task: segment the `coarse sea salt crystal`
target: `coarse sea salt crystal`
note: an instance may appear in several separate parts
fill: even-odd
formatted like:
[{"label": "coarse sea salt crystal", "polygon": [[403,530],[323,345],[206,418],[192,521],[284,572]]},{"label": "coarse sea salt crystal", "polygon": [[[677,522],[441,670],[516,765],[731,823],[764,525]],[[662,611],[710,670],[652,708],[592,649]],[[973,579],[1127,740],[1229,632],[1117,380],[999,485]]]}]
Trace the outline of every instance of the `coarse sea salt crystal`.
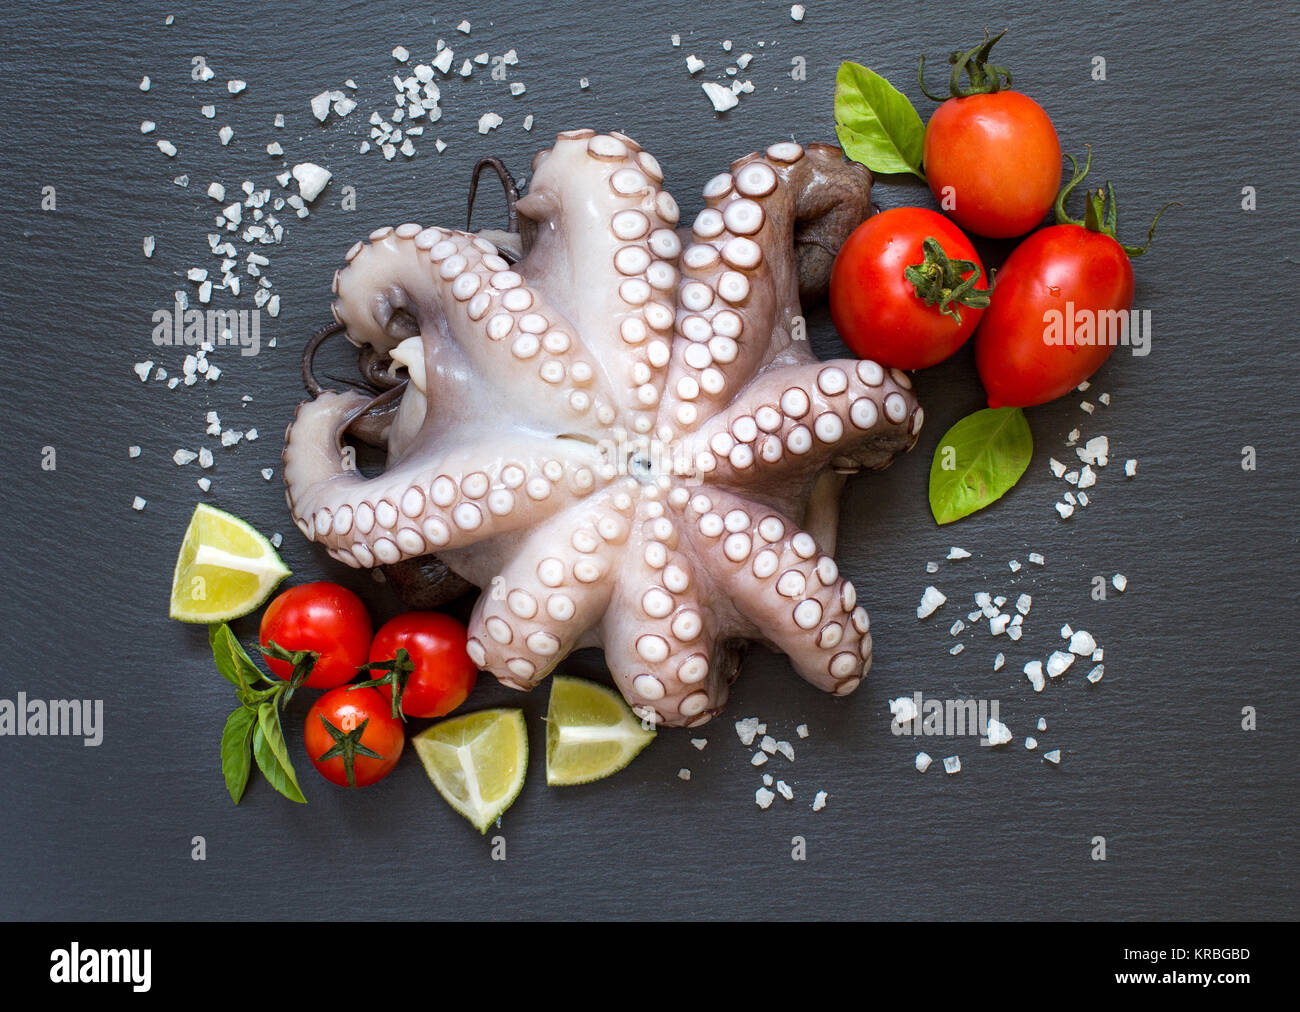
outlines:
[{"label": "coarse sea salt crystal", "polygon": [[796,727],[796,733],[799,738],[806,739],[809,735],[809,727],[805,724],[801,724]]},{"label": "coarse sea salt crystal", "polygon": [[933,761],[930,755],[923,751],[918,753],[915,759],[915,767],[919,772],[924,773],[929,767]]},{"label": "coarse sea salt crystal", "polygon": [[168,140],[164,139],[157,140],[157,147],[168,157],[175,157],[177,150],[176,146]]},{"label": "coarse sea salt crystal", "polygon": [[933,586],[926,586],[921,601],[917,608],[916,614],[918,619],[923,619],[934,613],[947,599],[945,595]]},{"label": "coarse sea salt crystal", "polygon": [[184,449],[178,449],[173,455],[172,459],[175,464],[179,466],[185,465],[197,459],[198,453]]},{"label": "coarse sea salt crystal", "polygon": [[1136,459],[1129,459],[1125,461],[1125,466],[1124,468],[1126,477],[1131,478],[1135,476],[1137,472],[1138,462]]},{"label": "coarse sea salt crystal", "polygon": [[296,164],[292,169],[292,176],[297,181],[300,195],[305,202],[310,203],[317,198],[332,177],[331,173],[323,167],[309,162]]},{"label": "coarse sea salt crystal", "polygon": [[749,747],[753,742],[758,732],[759,720],[757,717],[750,717],[735,722],[735,729],[742,744]]},{"label": "coarse sea salt crystal", "polygon": [[957,619],[950,628],[950,635],[955,636],[965,629],[965,624],[961,619]]},{"label": "coarse sea salt crystal", "polygon": [[1001,670],[1005,663],[1005,657],[1003,653],[998,653],[995,658],[993,668],[995,672]]},{"label": "coarse sea salt crystal", "polygon": [[1041,661],[1032,661],[1026,663],[1023,670],[1033,686],[1035,692],[1042,692],[1046,684],[1043,672],[1043,665]]},{"label": "coarse sea salt crystal", "polygon": [[485,134],[501,125],[503,118],[494,112],[486,112],[478,119],[478,133]]},{"label": "coarse sea salt crystal", "polygon": [[760,766],[766,763],[769,757],[765,752],[760,751],[753,754],[751,761],[752,766]]},{"label": "coarse sea salt crystal", "polygon": [[777,742],[776,746],[776,750],[786,758],[790,762],[795,762],[795,756],[793,746],[787,741],[782,740]]},{"label": "coarse sea salt crystal", "polygon": [[1090,465],[1084,465],[1078,476],[1077,485],[1080,490],[1090,488],[1096,484],[1096,473]]},{"label": "coarse sea salt crystal", "polygon": [[1096,407],[1091,403],[1085,400],[1085,401],[1080,402],[1080,409],[1089,414],[1093,413]]},{"label": "coarse sea salt crystal", "polygon": [[1061,627],[1060,634],[1061,638],[1068,640],[1073,635],[1074,629],[1067,623]]},{"label": "coarse sea salt crystal", "polygon": [[404,63],[408,61],[410,57],[410,52],[406,47],[399,45],[392,50],[392,55],[395,60],[399,62]]},{"label": "coarse sea salt crystal", "polygon": [[1076,453],[1083,462],[1104,467],[1108,463],[1109,442],[1107,436],[1099,436],[1089,439],[1082,447],[1076,447]]},{"label": "coarse sea salt crystal", "polygon": [[680,780],[687,781],[691,780],[691,771],[687,768],[680,768],[677,775]]},{"label": "coarse sea salt crystal", "polygon": [[716,112],[724,112],[733,108],[739,103],[736,96],[731,90],[713,82],[703,82],[701,86],[710,100]]},{"label": "coarse sea salt crystal", "polygon": [[1003,614],[999,614],[990,618],[990,630],[993,636],[1001,635],[1005,632],[1011,619],[1009,615]]},{"label": "coarse sea salt crystal", "polygon": [[1068,650],[1077,655],[1089,655],[1096,649],[1097,645],[1094,637],[1085,630],[1078,630],[1071,635]]},{"label": "coarse sea salt crystal", "polygon": [[811,806],[811,811],[818,812],[825,808],[828,796],[827,791],[818,791]]},{"label": "coarse sea salt crystal", "polygon": [[1055,504],[1055,508],[1060,515],[1062,519],[1066,519],[1073,515],[1075,507],[1071,504],[1064,502],[1059,502]]},{"label": "coarse sea salt crystal", "polygon": [[702,751],[706,746],[708,742],[707,739],[701,738],[693,738],[689,740],[694,748]]},{"label": "coarse sea salt crystal", "polygon": [[133,509],[137,511],[143,511],[147,504],[147,500],[139,496],[135,496],[132,505]]},{"label": "coarse sea salt crystal", "polygon": [[148,235],[143,237],[142,244],[142,249],[143,253],[146,258],[152,258],[156,245],[156,241],[154,235]]},{"label": "coarse sea salt crystal", "polygon": [[705,68],[705,62],[693,54],[687,57],[686,62],[688,73],[692,75]]},{"label": "coarse sea salt crystal", "polygon": [[200,111],[204,117],[210,119],[215,118],[216,110],[216,106],[210,104],[201,106]]},{"label": "coarse sea salt crystal", "polygon": [[146,120],[141,122],[140,129],[141,134],[147,134],[153,132],[156,128],[156,121]]},{"label": "coarse sea salt crystal", "polygon": [[1108,391],[1098,395],[1098,401],[1104,406],[1109,406],[1111,402],[1111,396]]},{"label": "coarse sea salt crystal", "polygon": [[147,381],[154,364],[153,359],[133,364],[133,370],[142,382]]},{"label": "coarse sea salt crystal", "polygon": [[271,481],[275,471],[271,468],[265,468],[260,471],[260,473],[264,480]]},{"label": "coarse sea salt crystal", "polygon": [[233,129],[228,125],[221,127],[218,133],[219,140],[223,146],[227,146],[234,135]]},{"label": "coarse sea salt crystal", "polygon": [[775,753],[776,749],[776,739],[771,736],[765,734],[761,739],[759,747],[766,753],[770,755]]},{"label": "coarse sea salt crystal", "polygon": [[202,491],[207,492],[211,490],[211,480],[206,477],[202,477],[196,480],[196,484]]},{"label": "coarse sea salt crystal", "polygon": [[1043,555],[1037,552],[1028,554],[1028,561],[1032,564],[1041,566],[1045,564],[1045,559]]},{"label": "coarse sea salt crystal", "polygon": [[1075,659],[1075,654],[1062,651],[1054,651],[1048,659],[1046,666],[1047,673],[1052,678],[1056,678],[1063,674],[1073,663]]},{"label": "coarse sea salt crystal", "polygon": [[457,31],[467,35],[471,33],[471,24],[468,20],[464,20],[457,25]]},{"label": "coarse sea salt crystal", "polygon": [[207,469],[213,466],[214,460],[212,452],[209,448],[204,447],[199,450],[199,463],[201,468]]},{"label": "coarse sea salt crystal", "polygon": [[986,736],[990,746],[994,747],[1009,743],[1012,738],[1012,734],[1007,725],[991,717],[987,722]]},{"label": "coarse sea salt crystal", "polygon": [[1048,762],[1054,765],[1059,765],[1061,758],[1061,753],[1059,749],[1057,749],[1043,754],[1043,759]]},{"label": "coarse sea salt crystal", "polygon": [[760,809],[767,809],[775,798],[775,794],[770,790],[765,787],[761,787],[755,791],[755,799],[756,803]]},{"label": "coarse sea salt crystal", "polygon": [[1126,576],[1122,574],[1117,573],[1112,576],[1112,584],[1116,590],[1122,593],[1125,591],[1128,583]]},{"label": "coarse sea salt crystal", "polygon": [[801,4],[791,5],[790,12],[790,16],[793,21],[798,22],[803,22],[806,12],[805,6]]},{"label": "coarse sea salt crystal", "polygon": [[1062,463],[1053,457],[1049,459],[1049,466],[1054,476],[1061,479],[1065,474],[1068,468]]},{"label": "coarse sea salt crystal", "polygon": [[1101,680],[1104,674],[1104,664],[1096,664],[1086,675],[1087,682],[1094,684]]},{"label": "coarse sea salt crystal", "polygon": [[282,535],[278,532],[272,534],[269,540],[273,547],[278,548],[280,547],[283,541]]},{"label": "coarse sea salt crystal", "polygon": [[971,553],[968,551],[958,547],[951,547],[947,556],[947,560],[959,560],[969,558]]},{"label": "coarse sea salt crystal", "polygon": [[952,775],[958,773],[962,768],[959,756],[954,755],[943,759],[945,773]]},{"label": "coarse sea salt crystal", "polygon": [[764,785],[769,787],[773,785],[774,780],[771,774],[763,774],[762,778],[762,782]]},{"label": "coarse sea salt crystal", "polygon": [[238,94],[246,89],[247,85],[245,81],[236,79],[227,81],[228,92],[233,95]]},{"label": "coarse sea salt crystal", "polygon": [[792,789],[782,780],[778,780],[776,783],[776,788],[778,792],[784,798],[788,801],[793,800],[794,795]]},{"label": "coarse sea salt crystal", "polygon": [[1025,740],[1025,748],[1028,750],[1032,750],[1036,749],[1038,744],[1037,739],[1031,736],[1027,736]]},{"label": "coarse sea salt crystal", "polygon": [[1019,571],[1022,567],[1022,564],[1017,560],[1013,559],[1008,562],[1009,570],[1014,573]]},{"label": "coarse sea salt crystal", "polygon": [[956,656],[964,651],[966,645],[959,643],[953,646],[949,651],[950,655]]},{"label": "coarse sea salt crystal", "polygon": [[937,573],[939,569],[939,563],[931,561],[926,563],[926,572],[930,574]]},{"label": "coarse sea salt crystal", "polygon": [[1015,605],[1016,609],[1022,616],[1028,614],[1032,606],[1032,596],[1026,593],[1022,593],[1017,599]]},{"label": "coarse sea salt crystal", "polygon": [[1038,731],[1042,732],[1047,730],[1047,723],[1045,717],[1040,717],[1037,722],[1036,726]]},{"label": "coarse sea salt crystal", "polygon": [[214,181],[209,186],[206,192],[209,197],[219,202],[224,201],[226,193],[224,185]]},{"label": "coarse sea salt crystal", "polygon": [[913,698],[908,696],[902,696],[892,700],[888,704],[895,723],[903,724],[914,719],[917,713]]},{"label": "coarse sea salt crystal", "polygon": [[132,445],[128,447],[128,458],[138,458],[141,454],[141,447],[137,445]]},{"label": "coarse sea salt crystal", "polygon": [[149,76],[145,74],[139,82],[139,90],[146,92],[150,90],[151,86],[151,80]]}]

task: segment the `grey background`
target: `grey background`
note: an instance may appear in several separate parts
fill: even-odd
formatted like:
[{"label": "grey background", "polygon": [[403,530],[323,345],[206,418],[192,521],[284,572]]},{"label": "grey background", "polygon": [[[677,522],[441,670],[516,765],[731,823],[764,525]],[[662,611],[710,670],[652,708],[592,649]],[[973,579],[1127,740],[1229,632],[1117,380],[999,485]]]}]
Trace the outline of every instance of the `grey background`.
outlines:
[{"label": "grey background", "polygon": [[[0,473],[3,477],[0,696],[103,697],[108,728],[99,749],[68,739],[1,738],[0,915],[7,918],[534,918],[1277,918],[1297,915],[1295,579],[1297,452],[1294,44],[1300,24],[1294,5],[1264,3],[957,5],[809,3],[806,23],[792,23],[785,2],[702,4],[4,4],[0,142]],[[587,125],[629,132],[660,158],[687,217],[699,209],[698,187],[734,157],[784,137],[833,141],[832,86],[840,59],[865,61],[916,98],[914,61],[1010,25],[997,53],[1053,117],[1066,151],[1094,143],[1097,177],[1117,184],[1123,235],[1138,241],[1159,204],[1180,198],[1138,271],[1137,305],[1153,311],[1154,353],[1142,360],[1117,352],[1095,380],[1115,401],[1091,422],[1070,398],[1029,412],[1038,448],[1029,474],[997,507],[942,531],[930,520],[925,494],[930,455],[947,426],[982,403],[970,349],[916,379],[928,420],[915,454],[847,489],[838,556],[871,612],[878,659],[869,680],[848,700],[830,700],[793,677],[784,659],[755,650],[703,754],[670,730],[618,777],[580,789],[548,790],[540,763],[546,690],[522,698],[481,682],[470,705],[523,704],[534,740],[529,783],[503,823],[509,860],[489,861],[489,846],[436,796],[412,755],[382,785],[350,794],[312,773],[300,744],[305,695],[286,720],[308,807],[293,806],[255,779],[238,809],[226,797],[215,751],[232,693],[211,667],[202,630],[165,619],[173,556],[198,493],[196,464],[178,470],[171,452],[203,443],[204,410],[263,438],[217,454],[212,502],[286,538],[281,553],[299,580],[344,576],[384,619],[398,608],[388,589],[333,565],[289,525],[279,485],[256,473],[279,462],[281,432],[299,398],[298,348],[328,314],[329,281],[345,250],[374,227],[408,220],[460,225],[468,170],[480,153],[498,153],[520,172],[558,130]],[[139,384],[130,364],[155,357],[175,373],[182,355],[152,348],[150,314],[169,305],[188,265],[207,265],[208,180],[271,182],[270,139],[336,174],[309,221],[292,221],[269,269],[283,300],[278,346],[251,360],[219,353],[220,383],[174,392]],[[444,89],[444,156],[426,139],[411,162],[356,154],[369,111],[389,103],[393,45],[426,59],[463,16],[474,23],[467,54],[518,47],[527,95],[512,100],[482,72]],[[891,737],[886,700],[913,692],[997,699],[1018,740],[995,755],[968,740]],[[1115,458],[1092,507],[1060,524],[1046,462],[1078,424],[1111,437]],[[799,793],[763,813],[752,802],[758,778],[729,723],[755,713],[792,741],[794,724],[811,726],[794,766],[769,765]],[[981,636],[952,658],[945,628],[980,588],[1035,594],[1029,632],[1019,646]],[[1054,649],[1061,621],[1092,630],[1106,649],[1107,678],[1090,687],[1076,670],[1035,698],[1019,668]],[[719,72],[724,37],[754,54],[755,94],[717,118],[682,63],[694,51]],[[307,99],[350,76],[361,85],[361,107],[342,124],[316,125]],[[1040,714],[1050,722],[1041,747],[1065,750],[1058,770],[1019,744]],[[889,180],[876,191],[883,206],[932,201],[924,187]],[[918,748],[965,760],[959,777],[911,769]],[[928,581],[954,600],[927,624],[912,613]],[[1091,602],[1091,576],[1126,573],[1129,593]],[[956,543],[974,558],[931,579],[923,567]],[[824,310],[811,317],[818,352],[842,354]],[[1049,566],[1010,577],[1004,561],[1042,550]],[[218,73],[208,86],[189,81],[189,57],[203,53]],[[503,128],[481,139],[473,124],[489,108],[508,116]],[[358,210],[339,211],[340,185],[357,186]],[[598,657],[581,657],[569,669],[604,678]],[[790,57],[807,58],[807,81],[789,80]],[[1258,709],[1258,731],[1240,730],[1242,706]],[[57,187],[58,212],[39,210],[45,185]],[[1108,861],[1089,859],[1093,836],[1107,837]],[[1243,185],[1257,187],[1258,211],[1240,209]],[[490,192],[477,221],[494,224],[499,205]],[[1107,81],[1089,79],[1093,55],[1106,57]],[[152,144],[163,135],[182,149],[169,161]],[[207,861],[190,860],[192,836],[206,837]],[[808,861],[790,860],[793,836],[806,837]],[[1257,447],[1258,470],[1242,471],[1242,446]],[[1126,456],[1140,459],[1138,480],[1119,479]],[[40,470],[44,445],[57,447],[57,471]],[[237,129],[228,149],[214,139],[223,121]],[[139,253],[143,234],[159,236],[152,261]],[[223,82],[236,76],[250,86],[233,100]],[[815,790],[831,794],[824,812],[808,811]],[[223,110],[214,122],[197,113],[206,100]]]}]

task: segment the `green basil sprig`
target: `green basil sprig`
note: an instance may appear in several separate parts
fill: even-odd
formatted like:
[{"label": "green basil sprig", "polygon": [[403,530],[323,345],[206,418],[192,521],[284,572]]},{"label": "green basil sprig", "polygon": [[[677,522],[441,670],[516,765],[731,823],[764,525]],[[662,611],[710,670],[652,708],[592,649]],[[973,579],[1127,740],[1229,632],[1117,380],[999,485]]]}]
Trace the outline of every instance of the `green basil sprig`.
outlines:
[{"label": "green basil sprig", "polygon": [[[240,705],[228,717],[221,739],[221,765],[227,788],[235,804],[239,803],[246,787],[253,761],[276,790],[294,802],[306,804],[286,747],[280,719],[281,708],[293,691],[310,673],[310,663],[295,667],[294,677],[288,682],[270,678],[252,661],[226,623],[209,625],[209,640],[217,670],[235,686]],[[266,688],[256,687],[263,682],[268,683]]]},{"label": "green basil sprig", "polygon": [[1001,497],[1016,484],[1028,466],[1033,453],[1033,440],[1027,421],[1021,408],[1007,407],[978,411],[960,420],[945,433],[936,449],[929,480],[929,502],[935,519],[940,525],[950,523],[986,507]]},{"label": "green basil sprig", "polygon": [[911,101],[880,75],[857,63],[844,61],[837,74],[834,101],[834,113],[838,138],[848,158],[865,165],[875,173],[912,173],[924,181],[923,160],[924,125]]}]

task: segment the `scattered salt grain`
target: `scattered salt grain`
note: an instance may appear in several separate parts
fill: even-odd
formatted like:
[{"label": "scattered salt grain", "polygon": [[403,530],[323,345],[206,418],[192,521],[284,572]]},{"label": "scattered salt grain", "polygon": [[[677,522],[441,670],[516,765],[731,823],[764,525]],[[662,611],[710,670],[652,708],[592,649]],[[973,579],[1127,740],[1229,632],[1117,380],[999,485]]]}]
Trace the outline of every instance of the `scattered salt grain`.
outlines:
[{"label": "scattered salt grain", "polygon": [[177,148],[173,143],[165,139],[161,139],[157,141],[157,146],[167,157],[174,157],[177,153]]},{"label": "scattered salt grain", "polygon": [[907,723],[916,717],[917,713],[913,697],[902,696],[892,700],[888,703],[894,722],[901,724]]},{"label": "scattered salt grain", "polygon": [[828,796],[827,792],[823,791],[818,791],[811,806],[813,812],[819,812],[825,807]]},{"label": "scattered salt grain", "polygon": [[932,586],[927,586],[924,592],[920,603],[917,608],[916,614],[918,619],[927,618],[946,602],[946,596],[936,588]]},{"label": "scattered salt grain", "polygon": [[949,651],[950,655],[956,656],[964,651],[966,645],[959,643],[953,646]]},{"label": "scattered salt grain", "polygon": [[1104,664],[1097,664],[1087,674],[1086,678],[1089,683],[1096,684],[1104,675]]},{"label": "scattered salt grain", "polygon": [[134,510],[142,512],[147,504],[147,500],[139,496],[135,496],[132,505]]},{"label": "scattered salt grain", "polygon": [[207,492],[211,490],[211,480],[206,477],[202,477],[196,480],[197,485],[202,491]]},{"label": "scattered salt grain", "polygon": [[680,768],[677,774],[678,778],[684,781],[689,781],[691,778],[691,771],[687,768]]},{"label": "scattered salt grain", "polygon": [[1086,413],[1091,414],[1095,411],[1095,406],[1091,403],[1085,400],[1085,401],[1080,402],[1080,409]]},{"label": "scattered salt grain", "polygon": [[708,742],[707,739],[701,738],[690,739],[692,746],[701,751],[705,748]]},{"label": "scattered salt grain", "polygon": [[1008,562],[1009,570],[1013,573],[1018,572],[1022,568],[1022,564],[1017,560],[1013,559]]},{"label": "scattered salt grain", "polygon": [[487,112],[480,117],[478,121],[478,134],[485,134],[501,125],[503,118],[499,115],[493,112]]},{"label": "scattered salt grain", "polygon": [[273,468],[265,468],[260,471],[260,473],[264,480],[271,481],[274,474]]},{"label": "scattered salt grain", "polygon": [[959,560],[969,558],[971,553],[968,551],[958,547],[951,547],[947,556],[947,560]]},{"label": "scattered salt grain", "polygon": [[1066,465],[1053,457],[1049,459],[1049,466],[1054,476],[1061,479],[1065,474],[1067,470]]},{"label": "scattered salt grain", "polygon": [[764,785],[769,787],[773,785],[774,781],[772,775],[768,774],[764,774],[762,778],[762,782]]},{"label": "scattered salt grain", "polygon": [[759,746],[762,751],[770,755],[775,753],[777,744],[776,740],[770,735],[765,734],[762,738]]},{"label": "scattered salt grain", "polygon": [[922,773],[926,772],[933,760],[926,752],[923,751],[918,753],[915,759],[915,768]]},{"label": "scattered salt grain", "polygon": [[1063,674],[1073,663],[1075,659],[1074,654],[1061,651],[1054,651],[1047,661],[1046,668],[1048,675],[1052,678],[1056,678]]},{"label": "scattered salt grain", "polygon": [[776,783],[777,792],[788,801],[793,800],[794,795],[792,789],[782,780],[778,780]]},{"label": "scattered salt grain", "polygon": [[1108,462],[1109,442],[1107,436],[1099,436],[1088,440],[1082,447],[1076,447],[1077,456],[1085,463],[1094,464],[1104,467]]},{"label": "scattered salt grain", "polygon": [[330,171],[309,161],[293,166],[292,175],[298,184],[299,194],[305,202],[310,203],[317,198],[332,177]]},{"label": "scattered salt grain", "polygon": [[1045,559],[1043,555],[1039,553],[1030,553],[1027,560],[1032,564],[1041,566],[1045,564]]},{"label": "scattered salt grain", "polygon": [[154,364],[153,360],[146,361],[137,363],[133,366],[133,370],[142,382],[147,381]]},{"label": "scattered salt grain", "polygon": [[753,742],[758,732],[759,722],[758,717],[749,717],[735,722],[735,729],[742,744],[749,747]]},{"label": "scattered salt grain", "polygon": [[216,106],[210,104],[201,106],[200,111],[205,118],[211,119],[215,118],[216,112]]},{"label": "scattered salt grain", "polygon": [[1095,639],[1091,634],[1084,630],[1080,630],[1072,634],[1069,644],[1069,651],[1074,654],[1082,656],[1091,654],[1097,647]]},{"label": "scattered salt grain", "polygon": [[1032,596],[1026,593],[1022,593],[1017,599],[1015,606],[1016,610],[1023,616],[1028,614],[1032,606]]},{"label": "scattered salt grain", "polygon": [[143,253],[146,258],[152,258],[156,245],[156,241],[153,235],[143,236],[142,245],[142,249]]},{"label": "scattered salt grain", "polygon": [[714,82],[703,82],[701,86],[710,100],[716,112],[724,112],[733,108],[738,104],[738,98],[731,90]]},{"label": "scattered salt grain", "polygon": [[805,6],[801,4],[795,4],[790,9],[790,16],[793,21],[798,22],[803,22],[806,12]]},{"label": "scattered salt grain", "polygon": [[990,746],[996,747],[1011,742],[1012,735],[1007,725],[991,717],[987,722],[986,736]]},{"label": "scattered salt grain", "polygon": [[1004,614],[998,614],[989,619],[991,634],[995,636],[1002,635],[1006,630],[1012,616]]},{"label": "scattered salt grain", "polygon": [[143,92],[148,92],[151,87],[151,80],[149,76],[145,74],[139,82],[139,89]]},{"label": "scattered salt grain", "polygon": [[943,761],[945,773],[952,775],[961,771],[961,762],[959,756],[952,756],[946,757]]},{"label": "scattered salt grain", "polygon": [[138,458],[141,454],[141,447],[137,445],[132,445],[128,447],[128,458]]},{"label": "scattered salt grain", "polygon": [[156,128],[156,121],[146,120],[141,122],[140,129],[141,134],[147,134],[153,132]]},{"label": "scattered salt grain", "polygon": [[213,465],[214,461],[213,455],[210,449],[204,447],[199,450],[198,460],[201,468],[208,469]]},{"label": "scattered salt grain", "polygon": [[247,86],[246,82],[242,80],[235,79],[227,81],[228,92],[233,95],[237,94],[245,90]]},{"label": "scattered salt grain", "polygon": [[937,573],[939,569],[938,563],[932,561],[926,563],[926,572],[930,574]]},{"label": "scattered salt grain", "polygon": [[1043,665],[1041,661],[1033,661],[1026,663],[1023,670],[1033,686],[1035,692],[1042,692],[1045,686],[1045,680],[1043,672]]},{"label": "scattered salt grain", "polygon": [[283,541],[282,535],[278,532],[272,534],[269,540],[273,547],[278,548],[280,547]]},{"label": "scattered salt grain", "polygon": [[467,35],[471,33],[471,24],[468,20],[464,20],[457,25],[457,31]]},{"label": "scattered salt grain", "polygon": [[1135,477],[1137,472],[1138,462],[1136,459],[1128,459],[1125,463],[1125,476],[1129,478]]},{"label": "scattered salt grain", "polygon": [[1038,744],[1037,739],[1029,735],[1025,740],[1025,748],[1028,750],[1032,750],[1036,749]]},{"label": "scattered salt grain", "polygon": [[401,63],[407,62],[410,57],[410,51],[405,47],[399,45],[392,50],[392,55],[395,60]]},{"label": "scattered salt grain", "polygon": [[998,653],[995,658],[993,668],[994,672],[1001,670],[1005,663],[1005,657],[1003,653]]},{"label": "scattered salt grain", "polygon": [[1057,749],[1043,754],[1043,759],[1048,762],[1054,765],[1059,765],[1061,758],[1061,753],[1059,749]]},{"label": "scattered salt grain", "polygon": [[1047,730],[1047,723],[1045,718],[1040,717],[1037,722],[1036,726],[1038,731],[1042,732]]},{"label": "scattered salt grain", "polygon": [[197,459],[198,453],[184,449],[178,449],[173,455],[172,459],[175,464],[179,466],[187,465]]},{"label": "scattered salt grain", "polygon": [[754,754],[751,759],[751,764],[754,766],[760,766],[764,764],[768,761],[768,756],[765,752],[759,751]]},{"label": "scattered salt grain", "polygon": [[1116,590],[1122,593],[1126,590],[1128,579],[1122,574],[1116,573],[1112,578],[1112,584]]},{"label": "scattered salt grain", "polygon": [[767,809],[775,798],[775,794],[769,789],[762,787],[755,791],[755,799],[756,803],[760,809]]},{"label": "scattered salt grain", "polygon": [[693,54],[691,54],[686,61],[688,73],[692,75],[705,68],[705,62]]},{"label": "scattered salt grain", "polygon": [[788,761],[794,763],[795,757],[793,746],[787,741],[782,740],[776,743],[776,750],[785,757]]},{"label": "scattered salt grain", "polygon": [[227,146],[234,135],[234,130],[228,125],[224,125],[218,132],[218,136],[220,141],[223,146]]},{"label": "scattered salt grain", "polygon": [[1063,502],[1057,502],[1054,507],[1060,515],[1062,519],[1066,519],[1073,515],[1075,507],[1069,503]]}]

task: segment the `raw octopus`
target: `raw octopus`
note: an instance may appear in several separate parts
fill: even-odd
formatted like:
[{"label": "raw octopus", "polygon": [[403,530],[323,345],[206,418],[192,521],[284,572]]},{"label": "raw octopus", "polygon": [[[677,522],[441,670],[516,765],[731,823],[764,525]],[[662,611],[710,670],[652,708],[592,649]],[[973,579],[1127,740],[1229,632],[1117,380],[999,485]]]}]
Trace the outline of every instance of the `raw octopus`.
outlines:
[{"label": "raw octopus", "polygon": [[[833,559],[840,493],[847,474],[884,467],[915,442],[923,417],[906,376],[866,360],[817,361],[806,339],[800,300],[823,294],[834,252],[870,209],[871,175],[831,146],[782,142],[739,159],[703,187],[704,209],[684,229],[657,160],[626,135],[575,129],[536,156],[527,193],[514,204],[519,230],[479,234],[414,224],[382,228],[354,246],[334,281],[334,317],[359,349],[365,375],[405,374],[405,382],[381,394],[320,390],[289,426],[283,460],[289,509],[301,532],[353,567],[443,566],[482,590],[469,621],[469,651],[475,663],[515,689],[531,689],[574,649],[600,646],[617,686],[642,720],[695,727],[720,712],[738,668],[738,645],[757,640],[785,653],[802,678],[836,696],[852,693],[871,666],[872,640],[867,613]],[[356,469],[347,434],[386,445],[387,469],[371,478]]]}]

